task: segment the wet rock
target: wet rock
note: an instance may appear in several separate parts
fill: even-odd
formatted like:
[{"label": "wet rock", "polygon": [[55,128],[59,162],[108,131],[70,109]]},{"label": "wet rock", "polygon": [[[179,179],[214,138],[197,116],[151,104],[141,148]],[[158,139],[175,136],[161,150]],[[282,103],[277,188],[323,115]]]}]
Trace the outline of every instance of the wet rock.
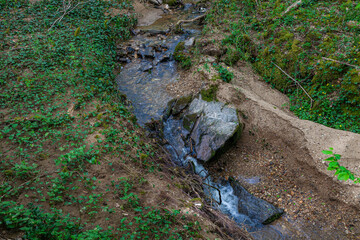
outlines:
[{"label": "wet rock", "polygon": [[145,61],[147,62],[143,62],[140,67],[139,70],[143,72],[147,71],[153,68],[153,65],[149,62]]},{"label": "wet rock", "polygon": [[195,41],[195,37],[191,37],[190,39],[186,40],[184,44],[186,46],[184,47],[189,47],[193,46]]},{"label": "wet rock", "polygon": [[[199,97],[192,100],[185,112],[183,107],[188,104],[185,100],[183,104],[174,104],[171,113],[174,117],[183,111],[181,117],[183,124],[182,128],[190,132],[188,142],[192,143],[191,147],[195,150],[196,158],[202,161],[208,161],[221,152],[232,143],[237,140],[241,133],[242,127],[241,123],[239,121],[236,110],[228,107],[219,102],[208,102],[203,100]],[[178,101],[182,102],[182,98]]]},{"label": "wet rock", "polygon": [[167,104],[172,107],[170,109],[171,112],[168,112],[168,116],[170,114],[174,116],[178,115],[179,114],[190,104],[193,99],[191,95],[187,96],[184,96],[180,98],[176,99],[174,99]]},{"label": "wet rock", "polygon": [[265,201],[252,195],[241,186],[237,181],[231,180],[230,183],[234,189],[234,193],[239,199],[238,207],[239,213],[244,214],[248,216],[252,219],[254,219],[264,224],[268,224],[279,218],[284,212],[284,211]]},{"label": "wet rock", "polygon": [[141,30],[140,33],[143,34],[149,34],[150,36],[161,35],[161,34],[164,35],[168,33],[168,31],[162,30],[148,29],[150,30]]},{"label": "wet rock", "polygon": [[158,63],[167,61],[171,60],[171,56],[173,55],[169,52],[164,52],[166,53],[161,54],[156,57],[155,58],[153,62],[153,64],[155,67]]},{"label": "wet rock", "polygon": [[209,102],[199,99],[194,99],[189,108],[187,116],[196,114],[200,117],[194,126],[190,137],[195,141],[195,147],[198,159],[204,161],[210,160],[218,151],[224,147],[229,140],[237,139],[241,132],[241,129],[236,110],[225,106],[223,103],[217,102]]},{"label": "wet rock", "polygon": [[121,58],[121,57],[117,59],[119,62],[128,63],[130,62],[130,59],[128,58],[123,58],[125,57]]},{"label": "wet rock", "polygon": [[132,47],[128,47],[126,48],[127,54],[131,54],[135,52],[135,49]]},{"label": "wet rock", "polygon": [[149,2],[155,4],[155,5],[159,5],[163,4],[163,1],[161,0],[149,0]]},{"label": "wet rock", "polygon": [[140,49],[140,54],[142,57],[143,58],[154,58],[154,51],[152,47],[146,47],[142,49]]},{"label": "wet rock", "polygon": [[122,48],[121,47],[121,46],[116,47],[118,48],[116,52],[118,57],[126,57],[128,55],[128,51],[126,49]]}]

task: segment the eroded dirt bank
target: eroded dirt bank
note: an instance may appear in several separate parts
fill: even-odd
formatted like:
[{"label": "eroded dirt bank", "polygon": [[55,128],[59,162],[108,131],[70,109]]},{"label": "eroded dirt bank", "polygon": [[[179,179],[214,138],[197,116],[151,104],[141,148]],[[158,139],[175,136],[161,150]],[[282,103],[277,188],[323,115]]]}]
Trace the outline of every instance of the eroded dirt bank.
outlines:
[{"label": "eroded dirt bank", "polygon": [[[289,102],[286,96],[273,89],[259,78],[246,63],[240,63],[235,67],[228,69],[236,75],[230,85],[219,80],[211,81],[216,73],[215,69],[203,66],[214,60],[209,56],[203,56],[195,74],[183,73],[180,83],[169,86],[170,91],[177,94],[194,91],[194,87],[184,88],[179,86],[201,86],[201,82],[206,85],[218,85],[217,100],[229,104],[237,109],[245,125],[241,140],[219,159],[208,164],[207,167],[214,173],[225,178],[233,177],[241,181],[251,193],[274,204],[279,207],[285,209],[286,214],[283,220],[279,220],[279,226],[287,226],[289,222],[295,223],[291,228],[297,224],[301,227],[292,230],[293,239],[305,238],[316,239],[325,237],[329,239],[358,239],[360,234],[359,203],[359,197],[360,187],[350,182],[340,182],[333,176],[333,172],[327,171],[327,164],[322,160],[327,157],[320,152],[332,146],[338,154],[342,155],[341,163],[359,176],[359,151],[360,135],[344,131],[332,129],[316,123],[299,119],[288,110]],[[295,236],[296,231],[300,234]]]}]

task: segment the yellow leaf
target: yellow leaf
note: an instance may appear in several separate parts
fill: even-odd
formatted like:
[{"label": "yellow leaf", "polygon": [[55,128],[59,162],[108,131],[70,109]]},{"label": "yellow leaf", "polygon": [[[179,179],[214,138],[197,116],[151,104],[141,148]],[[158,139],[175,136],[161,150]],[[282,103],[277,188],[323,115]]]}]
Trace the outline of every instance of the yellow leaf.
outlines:
[{"label": "yellow leaf", "polygon": [[80,31],[80,27],[78,27],[75,32],[74,35],[76,37],[79,35]]}]

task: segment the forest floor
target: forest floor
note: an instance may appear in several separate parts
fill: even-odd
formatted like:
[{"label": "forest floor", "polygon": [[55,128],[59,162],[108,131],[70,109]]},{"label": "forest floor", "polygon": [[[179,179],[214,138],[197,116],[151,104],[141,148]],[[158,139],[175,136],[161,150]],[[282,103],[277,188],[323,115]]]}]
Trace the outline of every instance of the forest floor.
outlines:
[{"label": "forest floor", "polygon": [[[154,139],[149,138],[146,132],[136,124],[135,117],[128,111],[129,103],[117,90],[115,79],[122,65],[116,61],[116,46],[132,37],[131,31],[137,24],[136,17],[143,25],[160,17],[153,16],[144,20],[141,15],[156,12],[136,2],[134,10],[129,0],[78,1],[47,0],[39,1],[0,1],[1,28],[0,49],[1,53],[0,134],[0,239],[173,239],[231,239],[230,233],[238,238],[246,235],[231,222],[200,200],[201,188],[196,178],[171,164],[168,156]],[[218,226],[212,222],[218,220]]]}]

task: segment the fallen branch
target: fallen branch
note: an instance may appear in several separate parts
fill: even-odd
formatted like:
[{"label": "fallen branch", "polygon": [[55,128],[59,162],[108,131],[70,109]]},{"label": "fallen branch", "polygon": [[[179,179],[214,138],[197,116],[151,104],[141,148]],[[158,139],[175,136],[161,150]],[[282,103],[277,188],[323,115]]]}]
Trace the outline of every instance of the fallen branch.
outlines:
[{"label": "fallen branch", "polygon": [[176,23],[175,28],[182,24],[183,23],[190,23],[201,19],[205,17],[207,15],[205,14],[200,16],[199,16],[193,19],[187,20],[180,20]]},{"label": "fallen branch", "polygon": [[299,7],[300,5],[301,3],[302,5],[302,0],[298,0],[298,1],[289,6],[282,14],[282,16],[286,15],[288,12],[295,8]]},{"label": "fallen branch", "polygon": [[286,72],[273,62],[272,62],[276,67],[288,77],[294,81],[296,85],[298,85],[310,99],[311,101],[310,109],[312,107],[312,103],[315,101],[313,99],[308,93],[297,80],[296,80],[288,74]]},{"label": "fallen branch", "polygon": [[336,60],[324,57],[322,57],[322,59],[331,61],[335,62],[349,66],[359,69],[360,69],[360,66],[352,65],[353,64],[348,64],[348,63]]},{"label": "fallen branch", "polygon": [[215,199],[211,197],[211,199],[215,201],[218,205],[221,205],[222,201],[221,196],[221,190],[220,192],[219,188],[216,187],[211,185],[204,182],[202,182],[202,184],[207,185],[207,186],[212,188],[218,191],[219,197],[219,201],[218,201]]},{"label": "fallen branch", "polygon": [[61,22],[61,21],[65,16],[66,15],[72,11],[76,8],[81,4],[84,4],[90,1],[90,0],[85,2],[81,2],[77,3],[74,7],[72,4],[73,4],[73,0],[69,0],[67,4],[65,0],[63,0],[63,11],[62,9],[63,15],[56,19],[48,30],[49,32],[55,24]]}]

